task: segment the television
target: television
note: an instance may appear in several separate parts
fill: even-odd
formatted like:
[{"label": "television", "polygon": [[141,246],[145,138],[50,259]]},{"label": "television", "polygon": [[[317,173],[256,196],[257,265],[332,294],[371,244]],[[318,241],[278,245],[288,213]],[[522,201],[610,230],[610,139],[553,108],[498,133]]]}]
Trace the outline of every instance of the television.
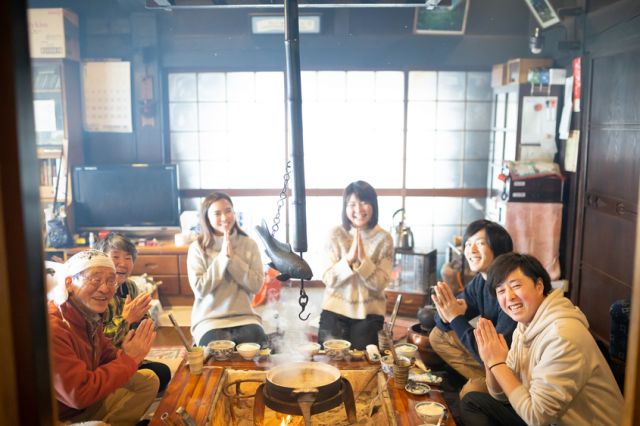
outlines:
[{"label": "television", "polygon": [[148,236],[179,232],[179,219],[180,211],[177,172],[177,164],[128,164],[126,165],[112,165],[78,166],[73,169],[72,180],[73,207],[75,227],[77,232],[108,230],[118,231],[137,236]]}]

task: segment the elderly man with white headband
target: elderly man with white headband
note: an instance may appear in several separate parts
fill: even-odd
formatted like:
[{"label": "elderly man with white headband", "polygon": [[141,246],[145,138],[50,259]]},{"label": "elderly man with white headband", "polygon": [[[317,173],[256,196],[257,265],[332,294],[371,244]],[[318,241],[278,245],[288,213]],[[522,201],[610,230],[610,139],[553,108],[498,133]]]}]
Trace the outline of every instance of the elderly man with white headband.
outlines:
[{"label": "elderly man with white headband", "polygon": [[159,385],[158,377],[150,370],[138,370],[138,366],[148,353],[155,336],[154,325],[151,320],[142,321],[136,330],[131,330],[124,338],[121,350],[115,348],[102,332],[102,316],[115,292],[117,283],[114,264],[105,253],[95,250],[85,250],[74,255],[65,263],[64,278],[55,289],[54,300],[49,302],[48,311],[50,324],[54,373],[53,379],[60,420],[74,422],[100,420],[113,425],[135,425],[156,396]]}]

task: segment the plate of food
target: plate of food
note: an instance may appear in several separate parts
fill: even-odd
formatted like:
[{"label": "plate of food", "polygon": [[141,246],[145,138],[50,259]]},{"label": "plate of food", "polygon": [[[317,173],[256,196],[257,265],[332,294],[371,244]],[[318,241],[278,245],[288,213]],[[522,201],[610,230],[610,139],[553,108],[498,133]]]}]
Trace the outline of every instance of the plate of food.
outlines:
[{"label": "plate of food", "polygon": [[442,381],[442,377],[436,375],[431,372],[425,372],[417,368],[411,368],[409,371],[409,375],[408,377],[409,381],[424,383],[435,385],[439,385]]},{"label": "plate of food", "polygon": [[405,390],[410,393],[416,395],[424,395],[430,392],[431,389],[430,386],[424,383],[415,382],[413,381],[409,381],[405,387]]}]

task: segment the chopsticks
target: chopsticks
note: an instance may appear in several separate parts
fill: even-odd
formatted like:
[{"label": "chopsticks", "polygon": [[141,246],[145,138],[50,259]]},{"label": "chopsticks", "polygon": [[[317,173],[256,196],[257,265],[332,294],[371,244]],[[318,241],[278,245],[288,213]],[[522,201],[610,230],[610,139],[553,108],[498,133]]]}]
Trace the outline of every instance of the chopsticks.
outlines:
[{"label": "chopsticks", "polygon": [[190,345],[188,341],[184,335],[177,322],[173,316],[171,312],[168,315],[171,322],[173,326],[180,338],[180,339],[187,350],[189,353],[192,349]]},{"label": "chopsticks", "polygon": [[392,334],[393,330],[393,327],[398,313],[399,307],[401,303],[402,298],[402,294],[398,294],[395,303],[394,308],[391,315],[389,324],[388,322],[387,325],[387,329],[388,333]]}]

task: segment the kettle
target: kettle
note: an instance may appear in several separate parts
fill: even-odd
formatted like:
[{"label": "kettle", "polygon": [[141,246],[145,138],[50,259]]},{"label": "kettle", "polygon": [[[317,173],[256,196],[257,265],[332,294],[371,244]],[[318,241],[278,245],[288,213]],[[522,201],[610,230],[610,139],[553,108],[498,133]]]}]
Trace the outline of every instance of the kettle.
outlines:
[{"label": "kettle", "polygon": [[414,239],[413,234],[410,227],[402,227],[400,232],[399,239],[398,248],[405,250],[413,250],[414,246]]},{"label": "kettle", "polygon": [[392,233],[395,247],[402,250],[413,250],[414,246],[414,239],[413,234],[410,228],[404,225],[404,215],[405,209],[401,208],[394,212],[392,219],[394,223],[396,215],[402,213],[401,219],[398,224],[393,226]]}]

